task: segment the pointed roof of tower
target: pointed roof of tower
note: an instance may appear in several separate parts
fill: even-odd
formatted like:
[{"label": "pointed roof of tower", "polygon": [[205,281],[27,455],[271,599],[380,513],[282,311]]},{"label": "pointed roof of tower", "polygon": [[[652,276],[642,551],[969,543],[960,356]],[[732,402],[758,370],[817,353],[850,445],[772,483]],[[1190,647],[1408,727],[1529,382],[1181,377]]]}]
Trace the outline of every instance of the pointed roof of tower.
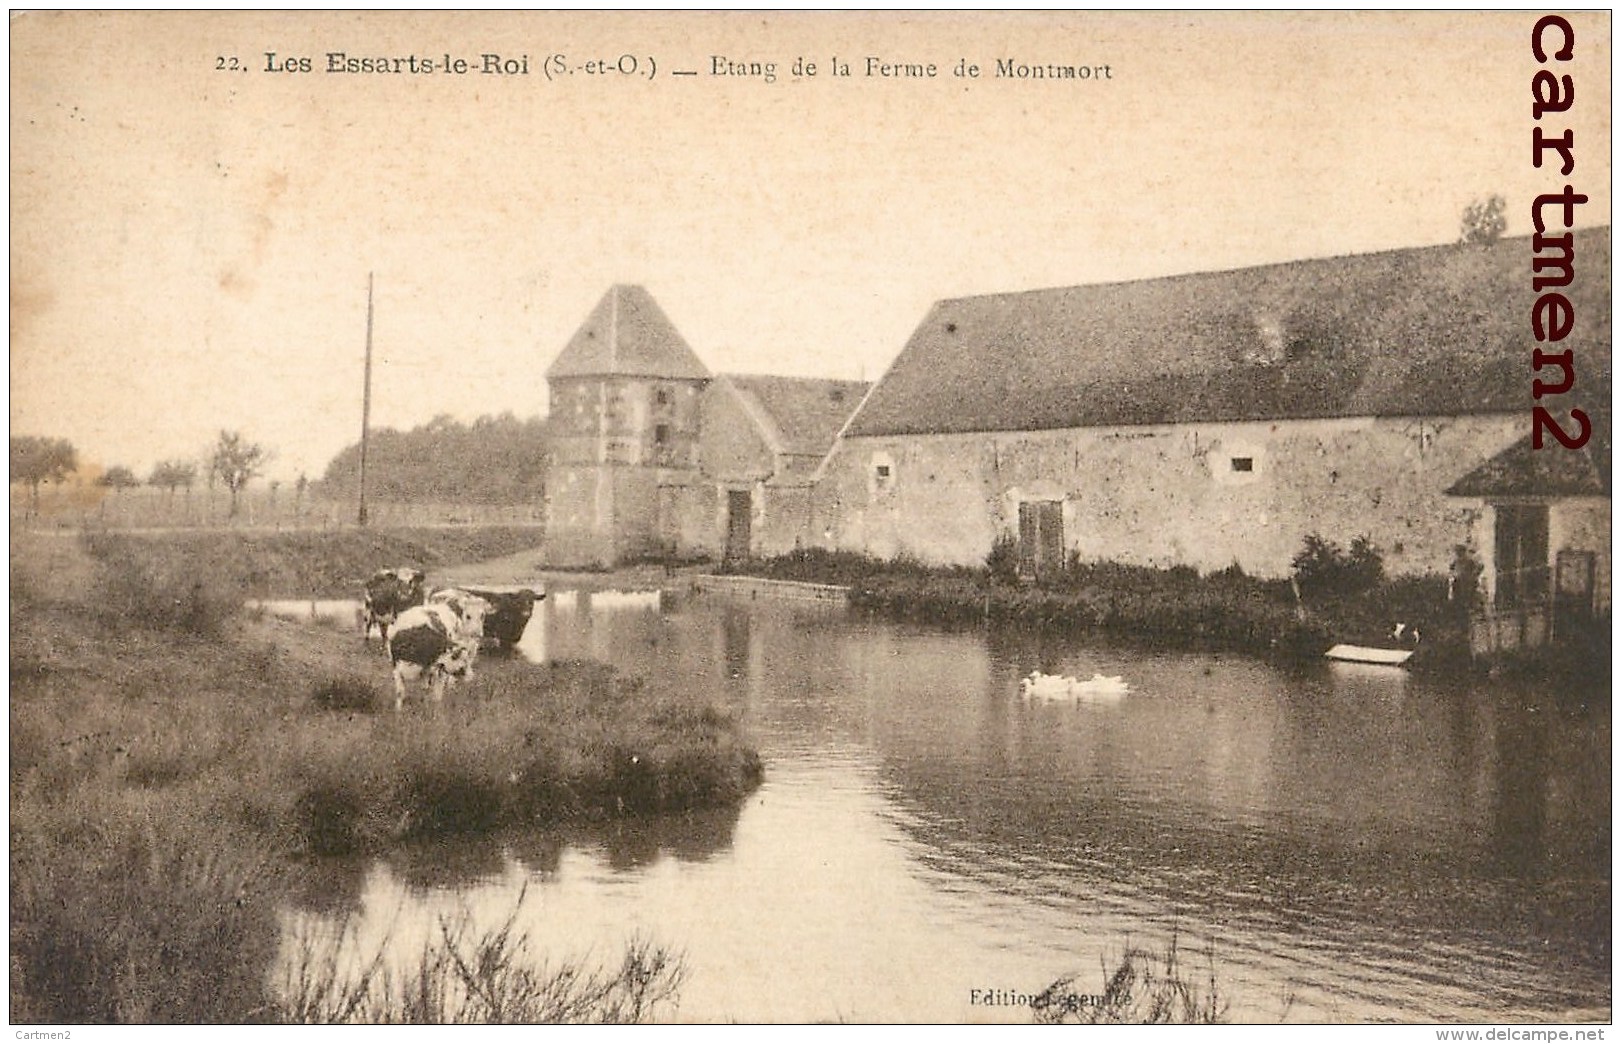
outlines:
[{"label": "pointed roof of tower", "polygon": [[711,375],[649,293],[640,285],[614,285],[609,289],[548,369],[547,378],[621,375],[683,379],[705,379]]}]

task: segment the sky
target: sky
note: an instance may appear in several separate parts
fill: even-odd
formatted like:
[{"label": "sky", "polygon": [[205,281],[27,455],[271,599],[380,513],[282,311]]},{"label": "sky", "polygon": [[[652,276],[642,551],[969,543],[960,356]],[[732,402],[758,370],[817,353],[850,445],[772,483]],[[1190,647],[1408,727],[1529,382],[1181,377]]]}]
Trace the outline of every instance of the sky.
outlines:
[{"label": "sky", "polygon": [[[1130,279],[1455,241],[1464,207],[1492,193],[1508,199],[1509,235],[1529,233],[1530,199],[1570,183],[1592,200],[1576,212],[1579,227],[1610,223],[1609,15],[1575,15],[1574,108],[1544,118],[1549,134],[1575,130],[1570,178],[1531,164],[1532,13],[785,13],[39,13],[11,19],[11,433],[67,437],[91,465],[127,465],[143,477],[157,459],[202,456],[220,429],[236,429],[273,450],[270,477],[317,476],[360,432],[368,279],[374,279],[372,426],[409,428],[441,415],[544,414],[546,368],[613,283],[643,284],[711,371],[878,379],[936,299]],[[433,60],[433,73],[327,72],[331,53],[353,58]],[[1087,80],[997,75],[997,62],[1089,68]],[[439,72],[446,55],[479,68],[490,53],[527,73]],[[867,75],[871,67],[935,64],[935,76]]]}]

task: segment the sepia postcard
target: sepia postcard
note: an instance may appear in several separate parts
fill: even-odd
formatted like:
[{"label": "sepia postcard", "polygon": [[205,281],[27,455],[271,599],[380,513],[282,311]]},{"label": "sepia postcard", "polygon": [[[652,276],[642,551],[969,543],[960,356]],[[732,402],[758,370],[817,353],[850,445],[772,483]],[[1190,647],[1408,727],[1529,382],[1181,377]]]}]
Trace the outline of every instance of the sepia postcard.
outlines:
[{"label": "sepia postcard", "polygon": [[18,1040],[66,1040],[81,1025],[1052,1023],[1432,1027],[1439,1040],[1598,1040],[1613,1019],[1611,659],[1611,13],[1514,11],[13,12],[10,21],[10,1019]]}]

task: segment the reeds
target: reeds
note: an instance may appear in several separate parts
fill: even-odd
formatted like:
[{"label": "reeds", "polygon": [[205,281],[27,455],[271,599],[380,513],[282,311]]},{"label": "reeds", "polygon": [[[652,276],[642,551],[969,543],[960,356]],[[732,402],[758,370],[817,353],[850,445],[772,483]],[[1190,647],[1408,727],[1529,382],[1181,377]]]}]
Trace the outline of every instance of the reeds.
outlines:
[{"label": "reeds", "polygon": [[1111,964],[1100,958],[1100,985],[1090,993],[1077,975],[1059,979],[1032,1001],[1035,1021],[1042,1024],[1134,1025],[1193,1024],[1225,1023],[1230,1004],[1216,985],[1213,954],[1207,952],[1205,969],[1196,973],[1185,967],[1175,936],[1161,951],[1131,945]]},{"label": "reeds", "polygon": [[558,1023],[639,1024],[673,1014],[686,973],[682,959],[671,951],[639,938],[628,943],[617,964],[598,967],[583,959],[548,964],[532,956],[529,936],[516,927],[521,896],[512,914],[498,927],[476,930],[466,915],[438,920],[434,933],[411,960],[391,961],[392,942],[386,938],[368,955],[355,954],[355,932],[346,924],[334,935],[295,937],[279,989],[279,1012],[285,1022],[308,1024],[531,1024]]}]

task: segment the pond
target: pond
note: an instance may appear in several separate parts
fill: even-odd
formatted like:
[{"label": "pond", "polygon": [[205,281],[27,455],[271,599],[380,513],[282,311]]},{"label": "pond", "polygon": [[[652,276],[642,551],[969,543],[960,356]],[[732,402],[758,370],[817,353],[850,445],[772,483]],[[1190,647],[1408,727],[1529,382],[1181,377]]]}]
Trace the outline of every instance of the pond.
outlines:
[{"label": "pond", "polygon": [[[1037,993],[1065,974],[1098,993],[1102,966],[1130,946],[1176,946],[1201,981],[1212,975],[1236,1022],[1608,1021],[1610,1009],[1610,718],[1607,698],[1591,705],[1534,689],[1418,679],[1400,669],[1324,663],[1288,669],[1241,657],[1164,651],[1025,633],[900,626],[838,607],[627,592],[555,592],[539,606],[518,650],[523,657],[602,659],[658,688],[700,693],[742,716],[766,760],[766,782],[736,810],[425,846],[374,861],[329,864],[309,904],[286,915],[291,933],[329,932],[348,915],[362,947],[384,941],[409,954],[443,914],[494,927],[512,916],[547,958],[617,954],[630,939],[650,939],[683,952],[688,973],[676,1017],[689,1021],[1029,1021],[1029,1009],[995,1000]],[[1130,691],[1118,701],[1025,701],[1017,681],[1033,670],[1081,677],[1121,675]]]}]

